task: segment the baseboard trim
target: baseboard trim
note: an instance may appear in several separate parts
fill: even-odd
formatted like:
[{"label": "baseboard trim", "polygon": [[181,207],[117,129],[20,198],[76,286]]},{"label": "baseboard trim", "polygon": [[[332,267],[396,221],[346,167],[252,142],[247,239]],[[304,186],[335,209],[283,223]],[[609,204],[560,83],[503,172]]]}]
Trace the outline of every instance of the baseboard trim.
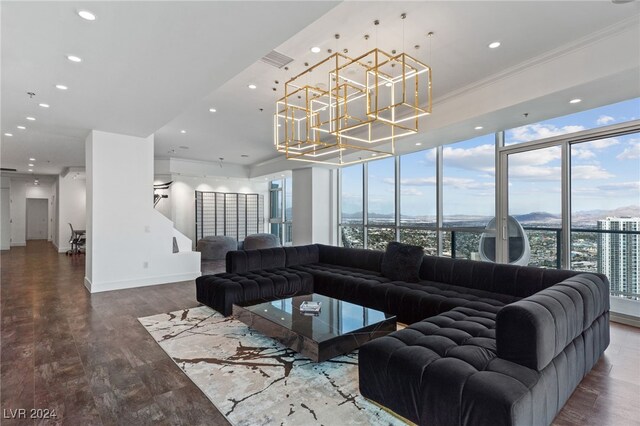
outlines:
[{"label": "baseboard trim", "polygon": [[89,278],[85,276],[84,279],[84,284],[88,291],[91,293],[92,284],[90,279]]},{"label": "baseboard trim", "polygon": [[635,327],[640,329],[640,318],[632,316],[619,313],[610,312],[610,321],[627,325]]},{"label": "baseboard trim", "polygon": [[24,242],[18,242],[16,243],[12,242],[10,243],[10,247],[22,247],[26,246],[26,241]]},{"label": "baseboard trim", "polygon": [[95,293],[118,290],[141,287],[166,284],[184,281],[191,281],[202,275],[200,271],[193,271],[195,272],[187,273],[148,277],[137,279],[114,281],[98,283],[94,282],[93,283],[85,277],[85,287],[87,287],[91,293]]}]

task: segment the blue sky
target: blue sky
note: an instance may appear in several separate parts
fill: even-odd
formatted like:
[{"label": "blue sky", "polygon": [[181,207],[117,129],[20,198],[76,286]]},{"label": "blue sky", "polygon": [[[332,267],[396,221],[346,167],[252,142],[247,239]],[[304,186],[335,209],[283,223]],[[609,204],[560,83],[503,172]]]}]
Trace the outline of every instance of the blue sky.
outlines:
[{"label": "blue sky", "polygon": [[[620,137],[572,145],[572,206],[574,212],[601,209],[608,210],[631,205],[640,205],[640,133]],[[454,215],[494,216],[494,134],[488,134],[466,141],[445,146],[443,164],[444,192],[443,207],[445,218]],[[511,214],[521,214],[536,211],[560,213],[560,149],[556,147],[533,152],[511,155],[509,162],[509,193]],[[640,98],[520,127],[506,131],[506,144],[520,143],[640,118]],[[431,149],[401,156],[401,213],[414,216],[435,216],[435,150]],[[382,213],[393,213],[393,159],[369,161],[369,212]],[[343,168],[343,193],[342,204],[344,213],[361,211],[362,196],[361,165]]]}]

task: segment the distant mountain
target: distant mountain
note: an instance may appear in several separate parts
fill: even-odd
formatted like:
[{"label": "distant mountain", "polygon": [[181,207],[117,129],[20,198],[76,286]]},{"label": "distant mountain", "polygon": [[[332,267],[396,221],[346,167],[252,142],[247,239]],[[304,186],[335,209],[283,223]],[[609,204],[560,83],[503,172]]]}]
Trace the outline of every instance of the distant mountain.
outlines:
[{"label": "distant mountain", "polygon": [[[572,221],[573,225],[596,225],[597,220],[609,217],[640,217],[640,205],[631,205],[610,210],[594,210],[574,212],[572,215]],[[521,223],[532,224],[556,223],[561,220],[561,215],[556,213],[542,212],[532,212],[512,216]],[[446,215],[447,222],[469,222],[486,223],[493,218],[480,215]],[[435,218],[424,216],[416,216],[401,214],[402,220],[412,220],[416,222],[421,220],[428,221],[433,221]],[[368,214],[369,219],[373,219],[394,218],[394,213],[377,213],[373,212]],[[343,218],[350,219],[362,218],[362,212],[354,213],[343,213]]]},{"label": "distant mountain", "polygon": [[524,223],[533,223],[531,222],[539,223],[556,222],[562,219],[560,215],[543,212],[533,212],[529,213],[520,215],[516,215],[512,216],[519,222]]}]

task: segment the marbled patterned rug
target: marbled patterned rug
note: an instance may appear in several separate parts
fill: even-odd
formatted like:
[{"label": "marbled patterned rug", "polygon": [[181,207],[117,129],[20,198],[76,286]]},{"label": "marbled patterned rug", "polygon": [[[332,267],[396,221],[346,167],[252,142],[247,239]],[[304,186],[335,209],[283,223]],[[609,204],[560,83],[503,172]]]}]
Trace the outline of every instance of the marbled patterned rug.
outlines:
[{"label": "marbled patterned rug", "polygon": [[400,420],[362,397],[358,389],[358,373],[356,352],[321,363],[314,363],[230,317],[226,318],[209,308],[203,306],[191,309],[141,318],[140,322],[164,350],[226,417],[233,425],[405,425]]}]

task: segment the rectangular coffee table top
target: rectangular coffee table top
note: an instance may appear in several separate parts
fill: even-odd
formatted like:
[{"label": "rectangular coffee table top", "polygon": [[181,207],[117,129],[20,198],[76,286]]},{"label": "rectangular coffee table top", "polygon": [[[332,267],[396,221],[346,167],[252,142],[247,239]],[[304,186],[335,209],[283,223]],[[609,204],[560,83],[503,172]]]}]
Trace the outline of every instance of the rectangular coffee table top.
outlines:
[{"label": "rectangular coffee table top", "polygon": [[[366,342],[396,330],[396,317],[377,310],[318,294],[309,294],[245,306],[233,305],[233,315],[239,320],[260,332],[279,341],[288,347],[318,362],[351,352]],[[321,312],[317,315],[306,315],[299,310],[299,306],[304,301],[322,302]]]}]

